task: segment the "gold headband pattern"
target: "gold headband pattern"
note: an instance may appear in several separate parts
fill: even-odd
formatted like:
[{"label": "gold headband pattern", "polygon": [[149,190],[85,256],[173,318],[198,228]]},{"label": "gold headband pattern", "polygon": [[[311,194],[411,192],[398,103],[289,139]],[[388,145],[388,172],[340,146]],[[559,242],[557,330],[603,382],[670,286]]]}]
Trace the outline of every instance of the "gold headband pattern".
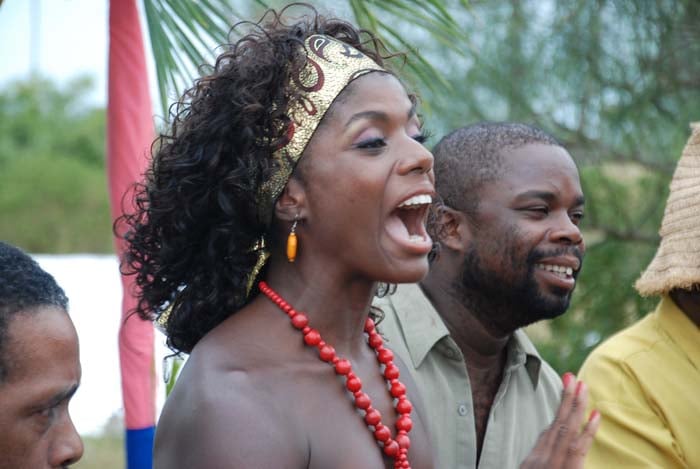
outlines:
[{"label": "gold headband pattern", "polygon": [[276,167],[270,178],[261,185],[257,196],[259,219],[267,225],[271,222],[275,202],[283,190],[303,152],[330,106],[346,86],[355,79],[371,71],[385,71],[376,62],[351,46],[328,36],[322,35],[312,35],[305,40],[306,64],[297,75],[291,77],[290,87],[300,92],[301,98],[290,105],[288,114],[290,121],[287,131],[287,143],[272,154]]}]

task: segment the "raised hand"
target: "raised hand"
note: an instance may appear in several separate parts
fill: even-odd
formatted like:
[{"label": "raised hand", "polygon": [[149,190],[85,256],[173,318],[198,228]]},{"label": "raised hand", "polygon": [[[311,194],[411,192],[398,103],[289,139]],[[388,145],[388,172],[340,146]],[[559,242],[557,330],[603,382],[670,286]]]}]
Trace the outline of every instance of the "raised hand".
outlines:
[{"label": "raised hand", "polygon": [[558,469],[563,468],[571,469],[578,468],[583,468],[585,457],[589,450],[595,434],[600,424],[600,415],[596,410],[592,411],[587,422],[582,429],[587,401],[587,389],[585,383],[577,380],[573,374],[567,372],[563,377],[564,388],[561,403],[556,417],[549,428],[541,434],[534,448],[521,465],[521,469],[546,468]]}]

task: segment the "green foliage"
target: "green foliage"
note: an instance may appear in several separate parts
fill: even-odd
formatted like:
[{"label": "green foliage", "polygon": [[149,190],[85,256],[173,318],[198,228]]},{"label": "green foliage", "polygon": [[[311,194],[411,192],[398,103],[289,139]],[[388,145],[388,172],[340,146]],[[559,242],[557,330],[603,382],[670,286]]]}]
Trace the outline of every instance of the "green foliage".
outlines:
[{"label": "green foliage", "polygon": [[[189,0],[143,0],[151,43],[156,65],[156,70],[163,115],[168,116],[168,106],[173,95],[179,96],[185,88],[189,87],[195,78],[194,71],[203,65],[212,63],[216,55],[213,51],[218,45],[237,40],[235,34],[229,38],[229,29],[238,21],[256,19],[268,8],[280,9],[290,2],[275,0],[253,0],[246,2],[236,2],[229,0],[209,0],[197,2]],[[412,53],[407,68],[407,77],[437,92],[451,86],[405,35],[393,26],[397,22],[409,23],[445,46],[457,50],[455,38],[464,36],[464,31],[441,0],[408,0],[404,1],[370,0],[348,0],[347,4],[355,22],[362,27],[378,33],[391,50],[402,50]],[[346,6],[335,1],[312,1],[307,2],[322,10],[342,8]],[[466,0],[458,2],[463,7],[467,6]]]},{"label": "green foliage", "polygon": [[27,81],[15,83],[0,92],[0,238],[34,252],[111,252],[111,226],[105,172],[105,113],[103,109],[90,109],[81,100],[92,85],[88,79],[77,79],[61,90],[46,79],[34,78]]},{"label": "green foliage", "polygon": [[577,371],[590,349],[612,333],[638,319],[653,307],[655,300],[640,300],[632,285],[653,255],[658,241],[658,230],[674,165],[689,134],[688,122],[700,119],[700,29],[700,5],[696,2],[619,2],[611,0],[506,0],[494,2],[471,2],[468,9],[452,11],[469,35],[459,55],[431,40],[422,45],[423,54],[442,66],[455,94],[448,90],[436,93],[424,86],[423,95],[435,111],[426,120],[441,136],[445,131],[481,120],[513,120],[535,124],[557,135],[578,162],[586,199],[586,219],[583,224],[588,251],[569,313],[549,323],[549,332],[536,341],[545,358],[560,371]]}]

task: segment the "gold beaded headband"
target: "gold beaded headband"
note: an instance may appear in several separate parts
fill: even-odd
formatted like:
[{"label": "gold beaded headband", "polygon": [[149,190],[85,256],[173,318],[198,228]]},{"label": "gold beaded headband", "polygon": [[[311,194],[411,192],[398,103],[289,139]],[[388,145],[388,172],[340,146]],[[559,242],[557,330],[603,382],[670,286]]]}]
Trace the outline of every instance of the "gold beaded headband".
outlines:
[{"label": "gold beaded headband", "polygon": [[[306,63],[299,73],[290,78],[290,87],[299,93],[300,99],[290,104],[288,114],[290,121],[287,131],[287,142],[273,153],[275,168],[269,178],[262,183],[257,193],[256,200],[259,219],[267,226],[271,224],[274,204],[286,185],[296,165],[322,119],[338,95],[355,79],[369,72],[386,71],[373,60],[352,46],[325,35],[316,34],[308,37],[304,42],[306,57]],[[263,236],[249,251],[257,253],[258,258],[247,279],[246,298],[250,295],[253,285],[269,256]],[[158,317],[155,324],[165,330],[172,308],[171,304]]]},{"label": "gold beaded headband", "polygon": [[270,226],[275,202],[282,192],[303,152],[330,106],[346,86],[355,79],[372,71],[385,71],[376,62],[351,46],[328,36],[316,34],[308,37],[305,41],[306,63],[298,74],[291,77],[290,87],[299,92],[301,99],[290,104],[288,115],[290,122],[287,132],[287,143],[273,153],[276,168],[268,180],[262,183],[257,195],[258,214],[260,221]]}]

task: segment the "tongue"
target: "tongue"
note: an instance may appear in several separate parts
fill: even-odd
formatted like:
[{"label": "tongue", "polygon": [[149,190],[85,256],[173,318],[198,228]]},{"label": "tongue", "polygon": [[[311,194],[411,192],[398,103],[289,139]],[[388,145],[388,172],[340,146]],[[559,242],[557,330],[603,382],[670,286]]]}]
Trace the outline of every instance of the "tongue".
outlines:
[{"label": "tongue", "polygon": [[388,217],[387,221],[386,226],[387,231],[394,237],[400,239],[404,239],[410,242],[410,235],[405,225],[401,219],[395,214],[393,214]]}]

